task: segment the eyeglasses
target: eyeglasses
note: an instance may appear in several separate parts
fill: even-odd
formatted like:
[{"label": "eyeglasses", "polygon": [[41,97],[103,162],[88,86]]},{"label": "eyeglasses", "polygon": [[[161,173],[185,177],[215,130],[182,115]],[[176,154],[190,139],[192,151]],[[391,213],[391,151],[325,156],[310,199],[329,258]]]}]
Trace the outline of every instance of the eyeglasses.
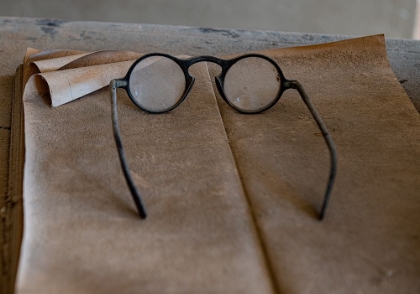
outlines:
[{"label": "eyeglasses", "polygon": [[215,80],[219,92],[224,101],[239,113],[250,114],[257,114],[269,109],[279,100],[285,90],[290,89],[296,89],[309,110],[322,133],[329,150],[331,159],[330,173],[319,217],[320,221],[324,218],[334,183],[337,166],[337,154],[335,145],[329,131],[311,102],[302,85],[297,80],[286,80],[278,64],[269,57],[259,54],[248,54],[227,60],[209,56],[201,56],[184,59],[161,53],[151,53],[143,56],[135,61],[124,78],[112,80],[110,84],[112,109],[113,132],[123,172],[140,217],[144,219],[147,215],[145,207],[138,190],[131,176],[123,148],[118,122],[116,88],[124,88],[132,102],[142,110],[151,113],[163,113],[173,110],[186,99],[194,83],[195,78],[190,75],[188,71],[189,67],[199,62],[207,62],[214,63],[220,66],[222,70]]}]

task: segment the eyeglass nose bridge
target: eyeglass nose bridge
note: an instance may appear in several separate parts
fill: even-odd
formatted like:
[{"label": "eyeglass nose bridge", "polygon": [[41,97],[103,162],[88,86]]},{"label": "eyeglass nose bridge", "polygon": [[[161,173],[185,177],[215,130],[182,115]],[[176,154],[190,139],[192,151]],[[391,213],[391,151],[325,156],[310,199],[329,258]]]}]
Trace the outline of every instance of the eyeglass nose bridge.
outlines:
[{"label": "eyeglass nose bridge", "polygon": [[239,61],[248,58],[260,58],[265,60],[271,63],[276,69],[279,75],[279,77],[282,83],[287,80],[284,75],[279,65],[272,59],[264,55],[256,53],[248,53],[250,54],[245,54],[229,59],[223,59],[213,56],[208,56],[208,55],[193,57],[185,60],[177,59],[176,60],[180,66],[184,71],[184,72],[188,73],[189,68],[193,65],[200,62],[208,62],[219,65],[222,69],[221,74],[217,77],[223,77],[232,66]]}]

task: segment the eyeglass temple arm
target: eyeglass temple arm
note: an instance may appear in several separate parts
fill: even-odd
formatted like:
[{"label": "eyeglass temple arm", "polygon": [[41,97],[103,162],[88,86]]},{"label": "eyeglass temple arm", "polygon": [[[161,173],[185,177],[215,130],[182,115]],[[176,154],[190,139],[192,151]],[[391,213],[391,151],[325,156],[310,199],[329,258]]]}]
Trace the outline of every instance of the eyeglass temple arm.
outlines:
[{"label": "eyeglass temple arm", "polygon": [[122,143],[118,122],[117,105],[117,95],[116,90],[117,88],[126,86],[127,82],[123,80],[112,80],[110,84],[111,90],[112,121],[114,136],[117,147],[118,152],[121,165],[127,184],[130,190],[131,194],[136,206],[139,216],[143,219],[147,218],[147,213],[144,205],[137,188],[135,185],[130,173]]},{"label": "eyeglass temple arm", "polygon": [[297,81],[290,81],[289,87],[297,90],[299,93],[302,99],[308,108],[322,133],[325,141],[329,149],[331,158],[331,163],[329,180],[325,192],[325,194],[321,210],[319,216],[320,221],[324,218],[333,187],[336,175],[337,167],[337,153],[335,144],[326,126],[312,103],[309,97],[305,91],[301,83]]}]

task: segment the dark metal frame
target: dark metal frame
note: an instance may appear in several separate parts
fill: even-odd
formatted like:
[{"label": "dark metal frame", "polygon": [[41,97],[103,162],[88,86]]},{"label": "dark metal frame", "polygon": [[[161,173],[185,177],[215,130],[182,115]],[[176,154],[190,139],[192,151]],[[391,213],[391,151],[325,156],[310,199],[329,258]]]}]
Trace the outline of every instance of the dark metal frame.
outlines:
[{"label": "dark metal frame", "polygon": [[[188,71],[189,67],[198,62],[210,62],[219,65],[222,69],[221,73],[215,79],[218,90],[223,100],[233,108],[240,113],[249,114],[257,114],[269,109],[279,100],[285,90],[290,89],[296,89],[300,95],[305,104],[308,108],[321,131],[330,152],[331,160],[330,174],[324,197],[323,203],[319,215],[319,220],[323,219],[328,205],[335,179],[337,166],[337,154],[335,145],[331,136],[326,126],[310,100],[303,87],[297,80],[287,80],[284,76],[278,64],[273,60],[265,55],[257,54],[247,54],[231,59],[226,60],[211,56],[201,56],[184,59],[180,59],[170,55],[161,53],[152,53],[143,56],[134,62],[124,78],[120,79],[112,80],[110,84],[111,93],[112,113],[113,126],[114,136],[117,147],[122,168],[126,181],[141,218],[147,218],[147,213],[139,192],[131,176],[123,147],[118,124],[117,103],[116,89],[121,88],[125,89],[132,102],[138,107],[143,110],[150,113],[163,113],[171,111],[180,105],[187,97],[196,79],[190,75]],[[168,58],[172,60],[179,65],[184,74],[186,82],[186,86],[183,94],[179,101],[171,107],[159,112],[147,110],[137,103],[130,90],[130,76],[136,65],[145,59],[154,56],[160,56]],[[227,72],[235,63],[243,59],[253,57],[261,58],[271,63],[277,69],[280,85],[276,98],[269,104],[259,109],[252,111],[242,109],[231,103],[226,97],[224,90],[224,80]]]}]

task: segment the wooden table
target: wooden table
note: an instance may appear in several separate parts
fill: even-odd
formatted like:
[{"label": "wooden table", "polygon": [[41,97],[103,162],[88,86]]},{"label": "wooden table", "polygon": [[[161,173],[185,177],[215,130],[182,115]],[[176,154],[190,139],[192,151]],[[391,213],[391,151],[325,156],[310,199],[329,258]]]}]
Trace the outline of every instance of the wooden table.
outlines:
[{"label": "wooden table", "polygon": [[[348,38],[350,36],[342,36],[320,35],[262,31],[253,31],[154,25],[89,22],[70,22],[58,20],[19,18],[11,18],[5,17],[0,19],[0,66],[1,70],[0,81],[0,215],[1,219],[0,230],[0,242],[2,246],[0,257],[0,272],[5,271],[4,266],[7,262],[7,246],[11,225],[5,216],[6,206],[14,204],[7,202],[9,144],[11,129],[11,103],[14,74],[17,67],[22,61],[26,48],[49,49],[67,48],[88,51],[107,49],[118,49],[142,52],[164,52],[172,54],[186,54],[190,55],[205,54],[217,55],[250,51],[272,48],[295,46],[330,42]],[[390,63],[398,79],[408,94],[417,110],[420,111],[420,54],[420,41],[387,39],[387,48]]]}]

